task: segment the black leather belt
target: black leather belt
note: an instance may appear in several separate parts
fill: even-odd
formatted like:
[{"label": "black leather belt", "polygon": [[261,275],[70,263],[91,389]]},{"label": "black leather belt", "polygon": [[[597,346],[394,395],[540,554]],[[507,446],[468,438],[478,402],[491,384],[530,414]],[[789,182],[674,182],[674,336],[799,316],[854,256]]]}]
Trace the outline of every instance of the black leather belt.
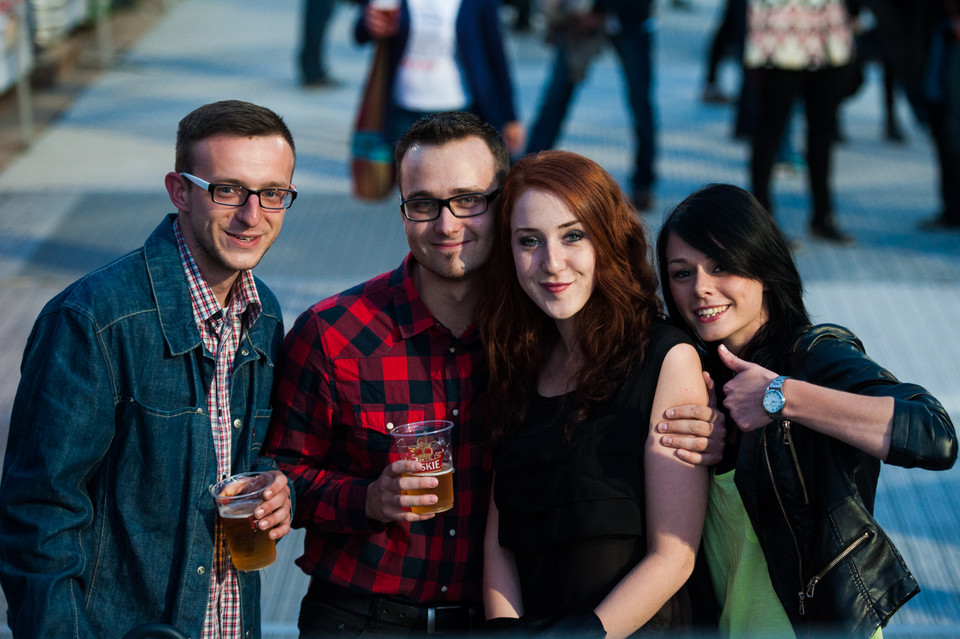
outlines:
[{"label": "black leather belt", "polygon": [[480,624],[483,619],[479,607],[467,604],[431,605],[406,602],[386,596],[358,593],[315,579],[311,579],[307,597],[353,613],[370,617],[373,622],[413,629],[428,634],[463,633]]}]

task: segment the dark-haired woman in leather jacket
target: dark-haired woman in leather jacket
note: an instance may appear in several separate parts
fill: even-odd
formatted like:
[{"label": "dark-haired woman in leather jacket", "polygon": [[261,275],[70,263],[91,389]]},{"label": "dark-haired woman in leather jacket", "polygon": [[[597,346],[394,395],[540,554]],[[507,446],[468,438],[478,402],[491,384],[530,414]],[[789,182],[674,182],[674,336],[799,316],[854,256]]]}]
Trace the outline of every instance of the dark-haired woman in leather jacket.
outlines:
[{"label": "dark-haired woman in leather jacket", "polygon": [[672,319],[692,331],[701,341],[725,409],[738,428],[731,428],[724,456],[713,477],[702,545],[719,609],[719,628],[725,636],[799,637],[822,632],[866,639],[877,636],[899,607],[920,589],[893,543],[872,517],[881,462],[940,471],[952,467],[958,454],[955,428],[940,402],[921,387],[901,382],[865,354],[862,344],[849,330],[831,324],[812,326],[802,300],[802,283],[785,239],[768,212],[747,192],[731,185],[710,185],[692,194],[673,211],[662,226],[657,245],[660,274],[666,306]]}]

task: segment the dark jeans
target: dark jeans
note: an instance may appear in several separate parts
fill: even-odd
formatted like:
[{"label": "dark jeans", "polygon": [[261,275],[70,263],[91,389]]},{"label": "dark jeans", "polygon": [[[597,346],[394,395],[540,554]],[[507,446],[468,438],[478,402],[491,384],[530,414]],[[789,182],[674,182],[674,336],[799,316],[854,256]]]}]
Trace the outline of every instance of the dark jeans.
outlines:
[{"label": "dark jeans", "polygon": [[348,637],[357,637],[378,635],[396,637],[406,637],[415,636],[411,629],[401,628],[386,624],[377,624],[368,616],[340,609],[335,605],[316,600],[308,601],[306,596],[302,602],[298,622],[298,626],[300,639],[320,639],[331,636]]},{"label": "dark jeans", "polygon": [[325,37],[328,24],[334,10],[335,0],[303,0],[302,36],[299,60],[302,81],[307,82],[324,80],[328,78],[328,71],[325,60]]},{"label": "dark jeans", "polygon": [[806,156],[813,211],[811,225],[822,225],[833,223],[832,197],[829,183],[831,168],[831,155],[836,133],[837,113],[841,100],[840,86],[845,72],[842,68],[826,68],[814,71],[791,71],[779,69],[754,70],[757,83],[757,125],[753,132],[751,167],[752,192],[762,205],[773,214],[770,183],[773,166],[795,101],[802,97],[807,125]]},{"label": "dark jeans", "polygon": [[[653,34],[650,27],[652,21],[639,21],[635,26],[624,26],[619,33],[609,38],[619,57],[626,83],[626,95],[633,117],[635,147],[635,168],[632,180],[634,190],[648,188],[655,180],[654,167],[655,149],[655,115],[651,97],[652,83],[652,58]],[[558,137],[577,86],[567,72],[566,47],[562,44],[558,46],[551,76],[542,100],[538,116],[532,128],[527,148],[527,153],[553,148]]]},{"label": "dark jeans", "polygon": [[737,59],[742,58],[744,45],[746,26],[746,0],[727,0],[721,19],[714,33],[711,43],[707,64],[706,83],[716,83],[719,66],[722,60],[728,56]]},{"label": "dark jeans", "polygon": [[937,153],[940,175],[940,193],[943,207],[942,214],[944,220],[952,224],[960,224],[960,44],[954,38],[944,38],[941,43],[944,48],[940,62],[937,99],[928,105],[931,132]]},{"label": "dark jeans", "polygon": [[298,623],[301,639],[317,639],[333,636],[345,638],[350,637],[382,636],[399,637],[419,637],[429,635],[463,636],[482,626],[483,618],[479,606],[461,605],[439,605],[431,608],[429,604],[404,603],[388,597],[352,592],[312,578],[307,592],[302,600]]}]

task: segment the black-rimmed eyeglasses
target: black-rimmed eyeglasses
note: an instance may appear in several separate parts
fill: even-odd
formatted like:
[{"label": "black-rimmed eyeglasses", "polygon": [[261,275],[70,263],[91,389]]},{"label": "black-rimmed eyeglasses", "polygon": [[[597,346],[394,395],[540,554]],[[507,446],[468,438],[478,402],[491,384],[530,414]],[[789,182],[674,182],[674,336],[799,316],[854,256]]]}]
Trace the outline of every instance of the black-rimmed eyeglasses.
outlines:
[{"label": "black-rimmed eyeglasses", "polygon": [[447,207],[455,217],[466,218],[480,215],[487,211],[489,205],[500,193],[500,188],[488,194],[480,192],[463,194],[444,199],[436,198],[413,198],[401,201],[400,207],[407,220],[418,222],[432,221],[438,218],[442,208]]},{"label": "black-rimmed eyeglasses", "polygon": [[275,188],[269,188],[254,190],[234,184],[213,184],[187,173],[181,171],[180,175],[196,185],[208,191],[214,203],[235,207],[243,206],[251,195],[256,195],[262,208],[268,210],[282,210],[290,207],[297,196],[297,191],[289,189]]}]

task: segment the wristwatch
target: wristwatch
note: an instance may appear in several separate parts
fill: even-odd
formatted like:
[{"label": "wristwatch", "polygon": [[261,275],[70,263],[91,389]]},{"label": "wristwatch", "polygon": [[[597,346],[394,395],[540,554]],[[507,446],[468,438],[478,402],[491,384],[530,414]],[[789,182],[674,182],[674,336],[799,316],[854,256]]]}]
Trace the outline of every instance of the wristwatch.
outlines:
[{"label": "wristwatch", "polygon": [[770,382],[763,396],[762,404],[765,411],[772,420],[776,420],[781,418],[783,409],[785,405],[785,397],[782,388],[783,383],[789,378],[786,376],[778,376]]}]

